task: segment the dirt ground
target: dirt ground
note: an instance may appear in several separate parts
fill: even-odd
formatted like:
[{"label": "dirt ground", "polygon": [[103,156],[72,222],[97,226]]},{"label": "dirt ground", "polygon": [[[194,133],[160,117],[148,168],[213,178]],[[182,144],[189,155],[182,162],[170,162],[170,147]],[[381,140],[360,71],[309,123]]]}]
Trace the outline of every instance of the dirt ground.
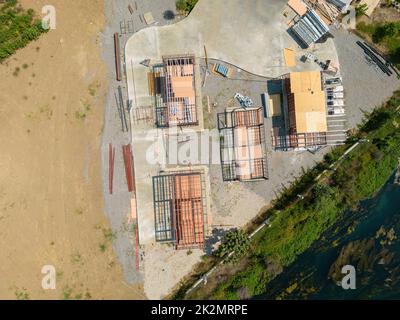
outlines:
[{"label": "dirt ground", "polygon": [[[116,235],[110,230],[103,212],[102,184],[100,172],[100,145],[103,123],[103,106],[107,88],[106,69],[101,59],[101,33],[104,23],[103,0],[84,0],[76,1],[52,0],[57,12],[57,29],[42,36],[38,41],[19,51],[0,67],[0,144],[2,148],[0,155],[0,299],[7,299],[91,299],[135,299],[144,298],[141,288],[127,284],[124,280],[121,268],[112,249],[112,241]],[[54,265],[57,272],[57,290],[42,290],[41,285],[42,277],[41,270],[44,265]],[[42,6],[49,3],[44,0],[21,0],[22,5],[33,8],[40,14]]]},{"label": "dirt ground", "polygon": [[363,21],[367,23],[376,22],[395,22],[399,20],[400,18],[400,12],[393,7],[382,7],[378,6],[374,11],[371,17],[364,16],[360,17],[360,21]]}]

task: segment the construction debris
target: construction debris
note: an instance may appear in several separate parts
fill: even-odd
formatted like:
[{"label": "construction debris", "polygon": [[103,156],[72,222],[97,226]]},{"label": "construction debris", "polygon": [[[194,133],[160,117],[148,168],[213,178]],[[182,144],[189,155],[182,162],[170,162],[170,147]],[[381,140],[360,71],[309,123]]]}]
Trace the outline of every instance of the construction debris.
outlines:
[{"label": "construction debris", "polygon": [[121,122],[123,132],[128,132],[128,125],[125,107],[124,108],[124,103],[121,86],[118,86],[118,97],[116,93],[115,94],[115,98],[117,107]]},{"label": "construction debris", "polygon": [[343,3],[339,0],[336,4],[335,2],[334,4],[335,0],[331,1],[321,0],[307,0],[308,3],[311,8],[314,9],[319,16],[327,25],[331,25],[332,23],[336,21],[341,12],[340,11],[340,10],[344,10],[345,7],[346,9],[346,4],[342,5],[338,2]]},{"label": "construction debris", "polygon": [[283,51],[285,63],[287,67],[295,67],[296,65],[295,55],[295,51],[292,49],[288,48],[284,48],[284,53]]},{"label": "construction debris", "polygon": [[146,67],[149,67],[151,60],[150,59],[146,59],[142,61],[141,60],[140,64]]},{"label": "construction debris", "polygon": [[300,0],[289,0],[288,2],[288,6],[300,16],[303,16],[307,11],[307,6]]},{"label": "construction debris", "polygon": [[291,29],[300,41],[307,47],[308,47],[313,43],[317,41],[322,37],[328,32],[329,32],[329,28],[323,20],[319,16],[314,10],[309,10]]},{"label": "construction debris", "polygon": [[376,53],[377,51],[371,47],[366,43],[362,43],[361,41],[356,41],[357,45],[361,47],[365,53],[366,57],[370,58],[379,68],[383,72],[388,76],[391,76],[393,73],[391,69],[389,68],[390,64],[385,60],[382,61],[382,57],[378,54]]},{"label": "construction debris", "polygon": [[234,97],[234,98],[238,100],[240,104],[243,108],[248,108],[253,106],[253,102],[250,97],[244,96],[242,94],[238,93],[236,93]]},{"label": "construction debris", "polygon": [[228,71],[229,71],[228,67],[222,65],[222,64],[217,63],[214,67],[214,71],[225,77],[229,76],[228,75]]},{"label": "construction debris", "polygon": [[135,181],[133,167],[133,159],[131,145],[130,144],[122,146],[123,152],[123,156],[125,167],[125,171],[128,189],[129,192],[134,192],[135,188]]},{"label": "construction debris", "polygon": [[113,194],[113,182],[114,172],[115,154],[115,149],[110,142],[109,147],[109,194]]},{"label": "construction debris", "polygon": [[115,58],[116,76],[116,80],[119,81],[121,81],[121,69],[120,52],[119,34],[115,32],[114,36]]},{"label": "construction debris", "polygon": [[145,21],[147,25],[151,25],[155,23],[155,21],[151,12],[148,12],[143,15],[144,19],[144,21]]}]

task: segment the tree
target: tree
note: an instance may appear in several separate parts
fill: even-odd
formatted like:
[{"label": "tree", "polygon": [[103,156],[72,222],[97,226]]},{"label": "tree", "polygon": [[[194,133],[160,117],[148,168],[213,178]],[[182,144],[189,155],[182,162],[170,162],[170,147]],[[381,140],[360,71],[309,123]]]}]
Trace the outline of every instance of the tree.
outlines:
[{"label": "tree", "polygon": [[[228,232],[225,236],[225,238],[220,246],[216,252],[216,256],[220,258],[224,258],[226,262],[231,262],[235,263],[243,256],[249,252],[250,246],[250,241],[246,234],[241,230],[236,229]],[[232,253],[230,252],[235,252],[230,256],[228,256]]]},{"label": "tree", "polygon": [[356,17],[358,17],[364,15],[368,9],[368,5],[366,4],[360,4],[362,5],[357,5],[355,9],[356,13]]},{"label": "tree", "polygon": [[177,0],[176,2],[176,6],[177,10],[182,11],[189,13],[192,11],[196,4],[197,4],[198,0]]}]

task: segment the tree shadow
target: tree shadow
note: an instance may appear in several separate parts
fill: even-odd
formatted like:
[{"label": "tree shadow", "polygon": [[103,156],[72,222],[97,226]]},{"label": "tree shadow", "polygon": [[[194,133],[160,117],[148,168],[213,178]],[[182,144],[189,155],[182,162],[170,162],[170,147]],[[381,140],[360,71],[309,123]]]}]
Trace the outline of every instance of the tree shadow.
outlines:
[{"label": "tree shadow", "polygon": [[217,228],[212,230],[212,235],[206,238],[205,241],[205,245],[204,250],[206,255],[211,255],[213,252],[215,248],[214,247],[217,243],[221,242],[225,235],[230,231],[234,229],[234,228],[225,229],[221,228]]},{"label": "tree shadow", "polygon": [[163,16],[165,20],[174,20],[176,15],[175,14],[172,10],[166,10],[165,12],[164,10]]}]

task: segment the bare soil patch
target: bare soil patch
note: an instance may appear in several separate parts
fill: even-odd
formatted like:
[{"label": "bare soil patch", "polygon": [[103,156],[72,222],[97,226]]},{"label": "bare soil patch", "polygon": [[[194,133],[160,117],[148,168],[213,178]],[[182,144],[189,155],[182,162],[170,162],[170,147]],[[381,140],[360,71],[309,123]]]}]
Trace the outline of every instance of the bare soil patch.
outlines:
[{"label": "bare soil patch", "polygon": [[[143,298],[141,289],[125,283],[120,266],[112,249],[112,237],[103,210],[100,152],[100,145],[103,123],[103,105],[108,84],[106,80],[106,70],[101,59],[101,42],[100,33],[104,24],[103,1],[99,0],[68,1],[54,0],[53,4],[57,11],[57,29],[49,32],[17,53],[0,66],[0,144],[2,148],[0,155],[0,272],[0,299],[136,299]],[[57,289],[45,291],[41,287],[42,276],[41,269],[43,265],[55,265],[57,272]],[[44,0],[22,0],[21,4],[40,13],[42,6],[49,3]]]}]

